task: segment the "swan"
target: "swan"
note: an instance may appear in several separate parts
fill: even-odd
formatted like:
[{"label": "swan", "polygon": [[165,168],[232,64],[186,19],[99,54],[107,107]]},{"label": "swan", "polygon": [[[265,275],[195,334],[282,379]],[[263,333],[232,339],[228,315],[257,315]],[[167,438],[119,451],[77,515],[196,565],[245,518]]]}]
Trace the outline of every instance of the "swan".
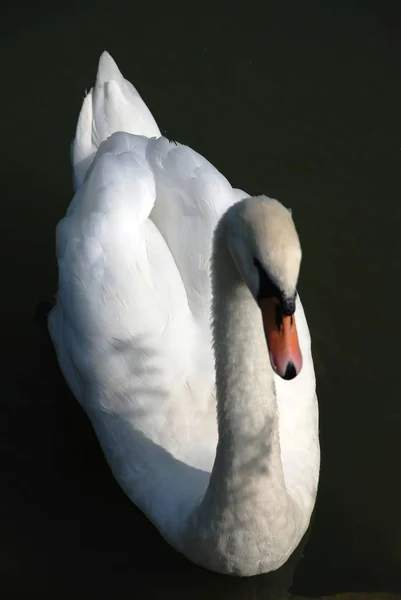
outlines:
[{"label": "swan", "polygon": [[48,319],[49,331],[64,379],[90,419],[113,475],[127,495],[148,517],[168,543],[194,563],[223,574],[250,576],[275,570],[287,561],[308,528],[316,497],[319,474],[318,408],[309,330],[297,288],[301,257],[300,241],[290,211],[279,202],[266,196],[253,197],[231,186],[225,177],[197,152],[162,136],[155,120],[132,84],[125,80],[111,56],[105,51],[99,61],[96,83],[84,99],[71,151],[75,194],[63,219],[57,225],[58,292]]}]

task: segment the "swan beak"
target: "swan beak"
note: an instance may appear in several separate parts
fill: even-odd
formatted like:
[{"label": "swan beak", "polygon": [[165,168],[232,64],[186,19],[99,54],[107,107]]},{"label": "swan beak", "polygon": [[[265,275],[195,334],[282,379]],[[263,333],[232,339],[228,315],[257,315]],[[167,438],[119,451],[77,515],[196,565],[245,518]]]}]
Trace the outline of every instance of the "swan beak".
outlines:
[{"label": "swan beak", "polygon": [[264,298],[259,301],[262,314],[264,330],[269,351],[271,363],[274,371],[282,378],[288,380],[295,378],[301,370],[302,366],[302,355],[299,344],[295,320],[295,315],[285,315],[282,311],[279,301],[275,298]]}]

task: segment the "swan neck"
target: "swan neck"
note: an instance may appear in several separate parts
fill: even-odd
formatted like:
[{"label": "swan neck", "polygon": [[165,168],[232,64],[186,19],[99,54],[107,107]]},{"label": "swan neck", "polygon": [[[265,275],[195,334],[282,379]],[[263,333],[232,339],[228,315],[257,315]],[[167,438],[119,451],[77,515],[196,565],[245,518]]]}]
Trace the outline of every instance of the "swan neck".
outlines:
[{"label": "swan neck", "polygon": [[270,361],[259,308],[237,269],[227,245],[223,227],[218,229],[215,237],[212,269],[213,285],[213,315],[217,408],[219,439],[211,483],[215,480],[220,487],[222,482],[237,480],[239,472],[251,478],[258,472],[258,478],[262,488],[268,478],[267,473],[273,464],[275,469],[282,472],[278,430],[278,417],[273,372]]},{"label": "swan neck", "polygon": [[[213,285],[213,317],[218,427],[219,436],[215,461],[206,492],[193,516],[192,525],[196,531],[197,546],[190,551],[195,561],[208,567],[209,557],[213,557],[214,565],[218,562],[220,571],[236,573],[238,559],[242,565],[240,569],[244,575],[243,554],[248,552],[250,561],[263,569],[268,559],[271,569],[288,558],[289,541],[296,535],[297,523],[291,500],[286,491],[282,466],[278,427],[278,417],[273,377],[259,308],[238,272],[227,246],[225,237],[218,228],[215,237],[212,269]],[[252,540],[252,552],[248,547],[249,540]]]}]

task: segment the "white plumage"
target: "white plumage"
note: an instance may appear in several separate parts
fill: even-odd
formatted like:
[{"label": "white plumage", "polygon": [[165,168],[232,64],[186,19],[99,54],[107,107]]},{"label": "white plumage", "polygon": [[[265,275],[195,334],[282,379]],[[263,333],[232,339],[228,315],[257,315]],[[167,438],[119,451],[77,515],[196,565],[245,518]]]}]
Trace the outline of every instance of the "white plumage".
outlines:
[{"label": "white plumage", "polygon": [[[315,499],[319,468],[318,416],[309,332],[299,298],[295,315],[303,358],[302,372],[292,381],[284,381],[272,372],[257,305],[244,281],[238,298],[223,280],[231,267],[224,268],[213,292],[227,295],[226,310],[215,301],[215,353],[221,355],[221,373],[230,390],[217,388],[217,400],[225,415],[219,422],[221,457],[230,445],[229,460],[216,460],[212,480],[218,483],[208,486],[218,439],[211,317],[212,285],[210,275],[214,230],[225,212],[248,194],[234,188],[208,161],[188,147],[173,143],[162,137],[155,121],[134,87],[123,78],[111,56],[104,52],[100,59],[96,84],[84,100],[72,149],[76,193],[67,212],[56,229],[59,282],[56,305],[49,316],[49,329],[64,377],[91,420],[112,472],[129,497],[142,509],[170,543],[195,562],[224,573],[250,575],[278,568],[295,548],[307,528]],[[292,259],[292,218],[283,217],[280,238],[288,234],[287,265]],[[274,201],[256,198],[268,218]],[[278,257],[270,271],[279,272],[286,267]],[[255,275],[250,271],[242,274],[248,284]],[[254,446],[245,440],[258,431]],[[263,447],[270,438],[270,446],[264,457]],[[215,262],[220,259],[215,247]]]}]

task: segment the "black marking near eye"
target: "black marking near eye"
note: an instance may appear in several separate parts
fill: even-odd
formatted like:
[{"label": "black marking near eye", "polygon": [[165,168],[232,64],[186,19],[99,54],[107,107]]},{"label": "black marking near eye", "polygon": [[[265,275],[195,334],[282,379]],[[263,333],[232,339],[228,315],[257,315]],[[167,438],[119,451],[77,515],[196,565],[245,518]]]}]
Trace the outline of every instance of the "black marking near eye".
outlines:
[{"label": "black marking near eye", "polygon": [[[281,313],[280,320],[283,315],[290,316],[294,314],[296,302],[296,291],[294,296],[289,298],[285,296],[278,286],[274,283],[268,275],[258,259],[254,257],[254,262],[259,274],[259,290],[257,295],[257,299],[260,300],[264,298],[275,298],[278,300]],[[277,320],[277,312],[276,314],[276,322]]]},{"label": "black marking near eye", "polygon": [[282,293],[276,284],[275,285],[263,268],[260,262],[257,258],[254,258],[254,264],[258,270],[259,276],[259,287],[258,298],[274,298],[281,299]]}]

